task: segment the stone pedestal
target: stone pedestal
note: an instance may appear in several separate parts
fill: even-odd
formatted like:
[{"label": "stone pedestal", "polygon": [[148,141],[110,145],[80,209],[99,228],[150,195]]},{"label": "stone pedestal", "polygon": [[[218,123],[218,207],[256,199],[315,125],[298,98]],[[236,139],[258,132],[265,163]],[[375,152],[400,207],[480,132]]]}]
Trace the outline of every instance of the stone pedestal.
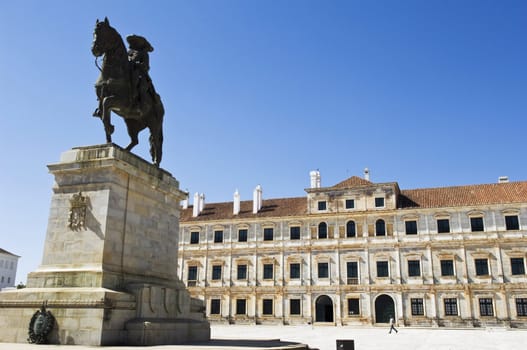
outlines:
[{"label": "stone pedestal", "polygon": [[94,345],[155,345],[209,340],[210,328],[204,317],[204,308],[201,301],[191,298],[176,274],[180,202],[186,195],[179,190],[179,182],[167,172],[154,166],[113,144],[75,148],[62,154],[60,162],[47,166],[55,179],[42,265],[29,275],[26,289],[0,293],[0,342],[26,342],[29,323],[33,314],[44,302],[56,319],[56,325],[49,339],[51,343]]}]

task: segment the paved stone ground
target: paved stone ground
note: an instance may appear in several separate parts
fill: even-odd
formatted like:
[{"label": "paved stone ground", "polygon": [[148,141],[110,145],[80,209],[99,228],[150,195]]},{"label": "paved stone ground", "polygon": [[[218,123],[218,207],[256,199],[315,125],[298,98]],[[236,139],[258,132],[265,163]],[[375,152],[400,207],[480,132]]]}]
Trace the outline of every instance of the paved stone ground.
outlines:
[{"label": "paved stone ground", "polygon": [[[104,349],[121,350],[210,350],[214,349],[261,350],[265,348],[276,348],[276,346],[286,346],[292,342],[297,342],[307,344],[312,348],[317,348],[321,350],[336,350],[336,339],[353,339],[355,343],[355,350],[467,350],[475,349],[480,350],[523,350],[527,348],[527,330],[514,330],[497,328],[485,329],[472,329],[460,330],[456,329],[400,328],[398,334],[388,334],[388,328],[371,327],[367,328],[342,327],[280,326],[235,326],[212,326],[212,337],[217,341],[207,346],[203,345],[138,347],[104,347]],[[92,350],[96,347],[79,346],[41,345],[0,343],[0,350]],[[275,339],[281,339],[283,343],[278,343]]]}]

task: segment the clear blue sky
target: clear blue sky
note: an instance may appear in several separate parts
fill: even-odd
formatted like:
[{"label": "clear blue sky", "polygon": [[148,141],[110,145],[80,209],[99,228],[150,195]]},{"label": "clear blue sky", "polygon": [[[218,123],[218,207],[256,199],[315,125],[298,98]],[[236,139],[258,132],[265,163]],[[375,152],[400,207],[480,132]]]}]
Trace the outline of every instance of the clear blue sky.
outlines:
[{"label": "clear blue sky", "polygon": [[[309,183],[309,170],[320,169],[323,186],[330,186],[369,167],[373,182],[397,181],[402,189],[496,182],[499,175],[508,175],[511,180],[527,180],[525,156],[527,97],[527,1],[498,0],[334,1],[247,1],[221,0],[197,1],[0,1],[0,100],[2,165],[0,175],[0,247],[22,256],[16,281],[23,281],[41,262],[53,181],[45,165],[59,161],[60,153],[74,147],[105,142],[101,121],[90,116],[97,104],[93,86],[98,74],[90,48],[95,20],[106,17],[123,36],[134,33],[146,36],[156,50],[150,56],[152,78],[166,108],[163,167],[179,180],[183,190],[206,193],[206,202],[230,201],[236,188],[244,199],[250,199],[255,185],[262,184],[265,198],[302,196]],[[115,143],[124,146],[129,142],[122,119],[115,117]],[[146,130],[134,152],[149,160]]]}]

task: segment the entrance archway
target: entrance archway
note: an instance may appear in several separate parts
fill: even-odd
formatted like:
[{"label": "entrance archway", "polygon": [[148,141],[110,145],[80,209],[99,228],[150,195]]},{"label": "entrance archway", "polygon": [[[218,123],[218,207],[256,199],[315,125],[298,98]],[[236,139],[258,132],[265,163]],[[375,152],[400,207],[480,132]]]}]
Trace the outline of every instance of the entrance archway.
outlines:
[{"label": "entrance archway", "polygon": [[395,320],[395,307],[393,299],[389,296],[384,294],[377,297],[375,301],[375,323],[389,323],[390,318],[393,317]]},{"label": "entrance archway", "polygon": [[316,316],[315,321],[318,322],[334,322],[333,311],[333,304],[332,299],[325,295],[321,295],[323,296],[318,297],[315,304],[315,311]]}]

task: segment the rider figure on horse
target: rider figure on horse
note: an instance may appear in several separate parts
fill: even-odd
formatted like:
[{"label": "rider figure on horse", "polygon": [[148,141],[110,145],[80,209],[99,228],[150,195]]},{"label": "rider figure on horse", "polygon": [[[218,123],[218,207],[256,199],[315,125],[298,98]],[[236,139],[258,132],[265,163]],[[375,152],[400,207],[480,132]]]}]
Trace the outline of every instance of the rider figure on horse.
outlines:
[{"label": "rider figure on horse", "polygon": [[149,89],[152,85],[151,80],[148,73],[150,68],[149,63],[149,53],[154,50],[150,43],[144,37],[136,35],[129,35],[126,39],[129,45],[128,56],[129,61],[132,63],[131,82],[131,99],[132,109],[141,110],[141,105],[147,101],[147,94]]},{"label": "rider figure on horse", "polygon": [[[152,82],[148,73],[150,68],[149,63],[149,53],[154,50],[150,43],[144,37],[137,35],[129,35],[126,39],[129,45],[128,58],[131,64],[130,81],[130,101],[131,109],[140,112],[142,104],[146,102],[149,88],[153,88]],[[100,113],[100,105],[93,114],[94,117],[101,117]]]}]

